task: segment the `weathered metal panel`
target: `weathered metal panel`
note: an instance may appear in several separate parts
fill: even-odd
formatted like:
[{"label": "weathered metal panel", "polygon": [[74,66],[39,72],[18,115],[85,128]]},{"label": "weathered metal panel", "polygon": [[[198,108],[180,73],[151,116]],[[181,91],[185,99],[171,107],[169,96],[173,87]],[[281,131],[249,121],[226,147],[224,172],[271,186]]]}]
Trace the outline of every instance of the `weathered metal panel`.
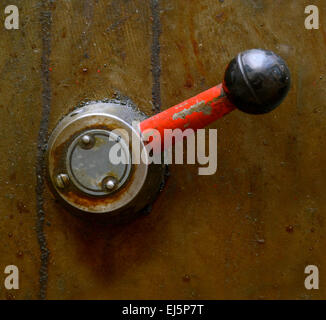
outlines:
[{"label": "weathered metal panel", "polygon": [[[324,218],[326,181],[324,166],[326,159],[324,126],[326,115],[324,107],[326,71],[326,29],[321,19],[320,30],[305,30],[304,25],[304,8],[310,1],[254,0],[237,1],[189,0],[97,0],[47,1],[17,0],[21,19],[20,30],[1,30],[0,75],[0,150],[1,157],[0,194],[0,238],[2,245],[0,269],[12,263],[20,268],[20,290],[8,291],[0,287],[0,298],[32,298],[69,299],[85,298],[126,299],[193,299],[235,298],[256,299],[325,298],[324,269],[325,225]],[[271,114],[255,117],[236,111],[209,127],[218,129],[218,171],[213,176],[197,176],[198,167],[191,165],[173,165],[165,188],[154,205],[151,213],[128,225],[110,226],[91,224],[72,215],[57,202],[47,188],[43,171],[45,139],[63,115],[83,101],[110,98],[116,95],[127,95],[148,115],[167,108],[220,82],[226,65],[237,52],[254,47],[272,49],[286,59],[292,72],[293,86],[284,104]],[[310,264],[319,265],[321,283],[318,291],[307,291],[304,287],[304,267]],[[326,3],[321,0],[313,2],[320,8],[321,18],[325,17]]]}]

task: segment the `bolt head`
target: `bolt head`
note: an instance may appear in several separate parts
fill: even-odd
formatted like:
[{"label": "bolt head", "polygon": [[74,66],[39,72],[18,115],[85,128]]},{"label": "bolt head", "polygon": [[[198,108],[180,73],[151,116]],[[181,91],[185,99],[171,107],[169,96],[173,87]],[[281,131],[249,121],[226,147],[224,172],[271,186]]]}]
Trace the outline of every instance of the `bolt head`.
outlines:
[{"label": "bolt head", "polygon": [[88,149],[92,148],[95,142],[94,136],[93,138],[91,135],[86,134],[79,140],[81,141],[81,145],[84,149]]},{"label": "bolt head", "polygon": [[104,185],[105,189],[111,191],[115,188],[117,184],[117,180],[113,177],[109,177],[105,179]]},{"label": "bolt head", "polygon": [[82,142],[85,144],[89,144],[91,141],[91,140],[90,136],[86,135],[85,134],[82,138]]},{"label": "bolt head", "polygon": [[67,187],[68,186],[70,182],[69,178],[67,174],[60,174],[56,176],[55,181],[56,185],[59,189],[63,189]]}]

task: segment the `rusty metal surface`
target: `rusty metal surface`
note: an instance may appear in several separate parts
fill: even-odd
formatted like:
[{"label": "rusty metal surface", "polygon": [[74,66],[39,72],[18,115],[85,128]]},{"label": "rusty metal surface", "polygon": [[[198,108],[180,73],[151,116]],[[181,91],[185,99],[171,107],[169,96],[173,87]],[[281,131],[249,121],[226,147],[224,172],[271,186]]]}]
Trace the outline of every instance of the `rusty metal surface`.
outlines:
[{"label": "rusty metal surface", "polygon": [[[16,2],[21,11],[21,28],[17,31],[4,31],[0,33],[2,48],[0,52],[0,155],[0,233],[1,247],[0,270],[12,263],[21,269],[20,290],[10,291],[0,288],[0,298],[99,299],[222,298],[301,299],[326,297],[324,250],[325,246],[325,169],[326,156],[324,126],[326,115],[324,106],[326,73],[324,54],[326,47],[326,27],[322,22],[319,30],[304,30],[304,8],[311,2],[303,0],[224,0],[160,0],[143,1],[101,0],[45,1],[21,0]],[[273,50],[285,58],[292,72],[293,87],[284,104],[273,113],[257,118],[236,111],[210,126],[218,129],[218,172],[211,176],[197,176],[197,166],[170,166],[170,178],[150,214],[128,225],[110,226],[91,224],[72,215],[55,200],[45,184],[43,168],[45,143],[49,133],[64,114],[85,100],[100,100],[121,95],[130,97],[147,115],[166,108],[221,82],[226,64],[239,52],[252,47],[261,47]],[[304,288],[304,268],[309,264],[319,265],[321,279],[320,290],[308,291]],[[323,17],[326,11],[326,2],[315,0]]]}]

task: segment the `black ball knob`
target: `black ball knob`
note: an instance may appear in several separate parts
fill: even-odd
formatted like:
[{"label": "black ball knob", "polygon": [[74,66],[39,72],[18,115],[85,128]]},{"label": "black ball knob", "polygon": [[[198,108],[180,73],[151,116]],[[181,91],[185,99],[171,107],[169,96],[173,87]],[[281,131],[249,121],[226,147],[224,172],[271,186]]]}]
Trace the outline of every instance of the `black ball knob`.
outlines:
[{"label": "black ball knob", "polygon": [[272,51],[257,49],[252,49],[239,54],[231,61],[226,70],[223,83],[223,88],[228,97],[235,106],[242,111],[251,114],[263,114],[271,111],[281,104],[281,103],[286,96],[290,88],[291,82],[291,78],[289,68],[283,59]]}]

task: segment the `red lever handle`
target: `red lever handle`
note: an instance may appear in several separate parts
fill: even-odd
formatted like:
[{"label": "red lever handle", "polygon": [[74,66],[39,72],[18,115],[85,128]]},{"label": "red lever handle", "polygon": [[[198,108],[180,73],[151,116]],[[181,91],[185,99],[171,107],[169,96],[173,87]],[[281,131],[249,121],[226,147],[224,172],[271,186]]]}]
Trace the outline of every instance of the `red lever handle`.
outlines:
[{"label": "red lever handle", "polygon": [[205,127],[216,120],[222,117],[236,108],[227,97],[223,90],[222,85],[218,85],[191,98],[158,114],[151,117],[141,122],[140,127],[141,132],[153,129],[157,130],[163,139],[165,129],[171,129],[173,130],[179,128],[182,130],[189,128],[196,130]]},{"label": "red lever handle", "polygon": [[171,129],[173,130],[178,128],[184,131],[189,128],[196,130],[205,127],[211,123],[227,114],[236,108],[248,113],[255,114],[261,114],[269,112],[277,107],[281,103],[288,93],[290,86],[290,72],[284,60],[273,52],[260,49],[252,49],[239,54],[231,61],[226,70],[223,83],[199,94],[181,103],[145,120],[140,123],[140,131],[143,133],[148,130],[156,129],[160,134],[163,147],[164,135],[164,129]]}]

